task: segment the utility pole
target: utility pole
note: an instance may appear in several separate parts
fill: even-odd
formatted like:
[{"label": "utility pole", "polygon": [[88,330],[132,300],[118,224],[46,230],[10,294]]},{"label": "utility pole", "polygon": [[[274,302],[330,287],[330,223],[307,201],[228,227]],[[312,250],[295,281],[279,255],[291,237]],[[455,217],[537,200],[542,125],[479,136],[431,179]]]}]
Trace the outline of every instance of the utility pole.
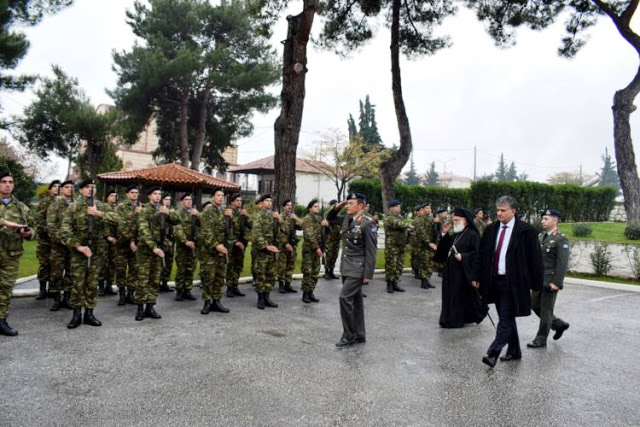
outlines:
[{"label": "utility pole", "polygon": [[473,177],[473,181],[476,181],[477,165],[477,146],[474,145],[474,162]]}]

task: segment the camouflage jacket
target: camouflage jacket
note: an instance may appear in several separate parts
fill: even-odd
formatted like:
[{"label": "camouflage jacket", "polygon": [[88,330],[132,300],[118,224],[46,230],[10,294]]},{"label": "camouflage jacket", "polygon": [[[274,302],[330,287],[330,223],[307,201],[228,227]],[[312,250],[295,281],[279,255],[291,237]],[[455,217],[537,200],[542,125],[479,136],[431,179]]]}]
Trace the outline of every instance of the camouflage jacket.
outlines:
[{"label": "camouflage jacket", "polygon": [[[113,216],[117,219],[114,221],[104,223],[104,237],[112,237],[117,238],[118,234],[118,229],[119,217],[117,214]],[[103,208],[101,209],[106,213],[116,213],[117,209],[118,205],[113,205],[106,203],[102,203]]]},{"label": "camouflage jacket", "polygon": [[[164,246],[161,240],[160,214],[155,206],[149,203],[142,207],[138,221],[138,229],[139,245],[144,248],[145,246],[149,251],[153,251],[156,247]],[[165,221],[168,224],[176,224],[180,221],[175,211],[171,211],[169,215],[166,216]]]},{"label": "camouflage jacket", "polygon": [[240,241],[246,246],[248,243],[248,229],[252,229],[252,218],[248,214],[243,217],[240,213],[240,210],[229,207],[232,211],[233,214],[231,220],[231,228],[230,239],[233,245],[234,243]]},{"label": "camouflage jacket", "polygon": [[[32,216],[27,205],[12,197],[6,204],[0,200],[0,220],[5,220],[28,225],[32,223]],[[23,238],[16,229],[0,227],[0,251],[7,254],[12,257],[22,255],[23,251]],[[33,228],[31,240],[35,237],[37,231]]]},{"label": "camouflage jacket", "polygon": [[201,229],[199,237],[199,246],[201,249],[200,254],[216,254],[220,253],[214,248],[221,244],[229,247],[229,243],[225,231],[224,207],[217,208],[215,205],[210,208],[205,210],[201,215],[200,219]]},{"label": "camouflage jacket", "polygon": [[51,243],[56,243],[63,244],[63,240],[61,232],[61,229],[64,213],[68,207],[74,202],[74,198],[65,199],[64,197],[60,197],[48,207],[47,214],[47,228],[49,231],[49,235],[51,239]]},{"label": "camouflage jacket", "polygon": [[188,241],[193,241],[194,243],[197,237],[200,224],[200,221],[198,217],[192,218],[191,213],[181,206],[176,211],[176,215],[179,221],[179,223],[174,226],[174,234],[177,243],[184,244]]},{"label": "camouflage jacket", "polygon": [[116,209],[119,219],[117,231],[118,231],[118,239],[119,243],[126,243],[134,241],[135,239],[138,228],[139,215],[135,213],[135,209],[139,204],[134,205],[128,200],[118,205]]},{"label": "camouflage jacket", "polygon": [[[104,230],[105,224],[105,218],[93,217],[93,229],[91,234],[89,234],[89,221],[90,216],[86,213],[88,205],[86,199],[82,198],[71,204],[65,211],[63,217],[60,233],[62,241],[66,246],[72,249],[78,246],[90,246],[95,255],[99,244],[99,240],[105,238]],[[104,202],[94,201],[96,209],[107,214]]]},{"label": "camouflage jacket", "polygon": [[39,239],[48,239],[49,237],[47,225],[47,213],[49,206],[55,202],[56,198],[55,196],[48,196],[41,199],[37,206],[35,210],[34,223],[35,228],[38,234]]},{"label": "camouflage jacket", "polygon": [[486,223],[482,219],[476,218],[474,220],[474,224],[478,231],[480,236],[482,236],[483,233],[485,228],[486,228]]},{"label": "camouflage jacket", "polygon": [[301,225],[303,232],[304,241],[303,248],[304,251],[315,251],[319,248],[321,248],[321,233],[323,233],[323,229],[321,225],[322,217],[319,215],[314,215],[309,212],[301,221]]},{"label": "camouflage jacket", "polygon": [[293,246],[296,246],[298,242],[298,239],[295,231],[301,229],[302,221],[296,217],[293,219],[293,213],[289,214],[283,212],[281,215],[282,222],[280,224],[280,228],[279,239],[280,247],[283,248],[287,243]]},{"label": "camouflage jacket", "polygon": [[252,231],[252,245],[258,250],[264,250],[267,246],[274,245],[277,236],[274,234],[274,230],[277,234],[279,227],[274,227],[274,220],[272,212],[263,209],[254,214],[252,220],[253,224]]},{"label": "camouflage jacket", "polygon": [[414,241],[417,247],[424,249],[429,249],[428,243],[432,242],[433,236],[433,223],[432,218],[428,215],[424,215],[414,218],[413,224],[416,233]]},{"label": "camouflage jacket", "polygon": [[385,238],[385,246],[405,246],[408,241],[408,231],[412,226],[411,222],[400,215],[387,215],[384,220]]}]

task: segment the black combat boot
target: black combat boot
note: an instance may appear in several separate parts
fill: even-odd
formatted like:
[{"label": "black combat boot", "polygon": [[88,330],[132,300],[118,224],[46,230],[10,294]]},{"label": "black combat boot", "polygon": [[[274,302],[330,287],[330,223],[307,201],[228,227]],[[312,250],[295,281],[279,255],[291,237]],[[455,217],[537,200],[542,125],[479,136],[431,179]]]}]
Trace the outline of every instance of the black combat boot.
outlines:
[{"label": "black combat boot", "polygon": [[256,275],[254,274],[252,274],[252,286],[255,287],[256,287]]},{"label": "black combat boot", "polygon": [[270,299],[270,294],[269,292],[265,292],[263,293],[264,297],[265,306],[274,308],[278,307],[278,304],[277,304]]},{"label": "black combat boot", "polygon": [[135,305],[136,303],[134,293],[134,289],[133,287],[129,287],[127,288],[126,303],[128,304]]},{"label": "black combat boot", "polygon": [[227,286],[226,292],[226,296],[229,298],[233,298],[235,295],[233,291],[233,286]]},{"label": "black combat boot", "polygon": [[167,293],[174,292],[174,290],[169,287],[167,281],[165,280],[163,280],[159,288],[159,291],[162,292]]},{"label": "black combat boot", "polygon": [[58,311],[60,308],[60,294],[59,292],[55,292],[52,297],[53,301],[53,303],[51,307],[50,306],[50,311]]},{"label": "black combat boot", "polygon": [[392,282],[393,290],[395,292],[405,292],[405,290],[398,285],[398,282],[394,282],[396,281]]},{"label": "black combat boot", "polygon": [[64,291],[63,297],[61,302],[60,303],[60,307],[72,310],[73,308],[70,303],[70,291]]},{"label": "black combat boot", "polygon": [[303,291],[302,301],[307,304],[311,303],[311,300],[309,295],[310,293],[306,291]]},{"label": "black combat boot", "polygon": [[154,308],[154,304],[149,304],[149,302],[146,306],[145,313],[144,311],[144,316],[147,317],[154,319],[160,319],[162,316],[157,313]]},{"label": "black combat boot", "polygon": [[325,279],[334,280],[339,278],[334,274],[333,268],[329,269],[328,268],[326,272],[325,273]]},{"label": "black combat boot", "polygon": [[11,326],[7,323],[6,319],[0,319],[0,333],[1,335],[10,336],[14,336],[19,335],[17,331],[11,328]]},{"label": "black combat boot", "polygon": [[204,305],[202,311],[201,309],[201,314],[206,315],[210,313],[211,309],[211,301],[207,301],[209,300],[205,301],[204,300]]},{"label": "black combat boot", "polygon": [[230,310],[222,305],[220,300],[213,300],[211,304],[211,311],[215,312],[228,313],[229,313]]},{"label": "black combat boot", "polygon": [[175,300],[178,301],[184,301],[184,297],[183,293],[184,291],[178,289],[176,292],[176,295]]},{"label": "black combat boot", "polygon": [[190,293],[192,292],[188,289],[183,291],[183,297],[184,299],[194,301],[198,299]]},{"label": "black combat boot", "polygon": [[93,313],[93,309],[85,309],[84,317],[83,319],[83,323],[92,326],[101,326],[102,324],[94,315]]},{"label": "black combat boot", "polygon": [[257,292],[258,297],[257,308],[263,310],[265,309],[265,301],[263,293],[259,292]]},{"label": "black combat boot", "polygon": [[113,291],[112,282],[113,281],[107,280],[105,286],[105,295],[116,295],[117,293]]},{"label": "black combat boot", "polygon": [[279,287],[279,292],[281,293],[285,293],[287,292],[285,286],[284,281],[280,280],[278,281]]},{"label": "black combat boot", "polygon": [[246,295],[240,291],[238,287],[238,285],[234,285],[232,288],[234,296],[238,296],[243,297]]},{"label": "black combat boot", "polygon": [[123,287],[118,287],[118,291],[119,299],[117,305],[120,306],[124,306],[126,303],[126,289]]},{"label": "black combat boot", "polygon": [[394,293],[394,289],[393,282],[389,280],[387,280],[387,292],[390,293]]},{"label": "black combat boot", "polygon": [[285,282],[285,289],[287,293],[297,293],[298,291],[291,287],[291,283],[289,282]]},{"label": "black combat boot", "polygon": [[144,304],[138,304],[137,307],[137,311],[135,316],[135,320],[137,321],[141,321],[143,320],[145,316],[144,309]]},{"label": "black combat boot", "polygon": [[421,282],[421,288],[424,289],[428,289],[432,286],[431,285],[428,279],[422,279]]},{"label": "black combat boot", "polygon": [[47,281],[40,281],[39,284],[40,285],[39,292],[35,299],[38,300],[43,300],[47,298],[47,291],[46,289]]},{"label": "black combat boot", "polygon": [[318,303],[320,300],[316,298],[312,290],[310,293],[309,291],[309,299],[312,301],[310,302]]},{"label": "black combat boot", "polygon": [[73,311],[73,316],[71,320],[67,326],[69,329],[73,329],[79,327],[82,321],[82,316],[81,309],[79,308],[74,308]]},{"label": "black combat boot", "polygon": [[98,296],[105,296],[104,281],[102,280],[101,279],[98,283]]}]

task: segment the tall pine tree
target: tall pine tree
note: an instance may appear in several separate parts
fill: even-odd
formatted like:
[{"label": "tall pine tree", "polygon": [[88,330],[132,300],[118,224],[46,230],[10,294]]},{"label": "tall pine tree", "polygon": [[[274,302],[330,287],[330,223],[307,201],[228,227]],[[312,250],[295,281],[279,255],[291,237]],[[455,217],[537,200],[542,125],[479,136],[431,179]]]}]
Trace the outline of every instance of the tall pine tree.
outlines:
[{"label": "tall pine tree", "polygon": [[409,171],[406,174],[404,182],[408,185],[420,185],[422,180],[416,171],[413,156],[411,158],[410,167]]},{"label": "tall pine tree", "polygon": [[504,156],[501,152],[500,161],[498,167],[498,168],[495,173],[495,180],[499,182],[507,181],[507,177],[508,171],[504,157]]},{"label": "tall pine tree", "polygon": [[435,162],[431,162],[429,170],[427,171],[425,183],[428,186],[437,186],[438,184],[438,178],[439,176],[435,168]]},{"label": "tall pine tree", "polygon": [[619,190],[619,180],[615,165],[613,162],[611,155],[609,155],[608,151],[605,147],[605,154],[600,157],[603,161],[603,165],[600,174],[600,186],[612,186]]}]

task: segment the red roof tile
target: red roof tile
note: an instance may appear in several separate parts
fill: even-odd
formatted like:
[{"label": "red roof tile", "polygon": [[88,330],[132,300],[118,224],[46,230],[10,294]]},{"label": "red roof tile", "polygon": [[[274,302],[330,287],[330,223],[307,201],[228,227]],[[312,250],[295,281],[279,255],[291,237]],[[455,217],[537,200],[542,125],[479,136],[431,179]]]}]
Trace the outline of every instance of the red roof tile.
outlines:
[{"label": "red roof tile", "polygon": [[[273,173],[275,169],[274,164],[274,156],[270,156],[244,165],[238,165],[228,169],[229,172],[253,174],[266,174]],[[332,168],[327,164],[320,161],[296,158],[296,172],[311,173],[320,174],[322,169],[329,170]]]}]

